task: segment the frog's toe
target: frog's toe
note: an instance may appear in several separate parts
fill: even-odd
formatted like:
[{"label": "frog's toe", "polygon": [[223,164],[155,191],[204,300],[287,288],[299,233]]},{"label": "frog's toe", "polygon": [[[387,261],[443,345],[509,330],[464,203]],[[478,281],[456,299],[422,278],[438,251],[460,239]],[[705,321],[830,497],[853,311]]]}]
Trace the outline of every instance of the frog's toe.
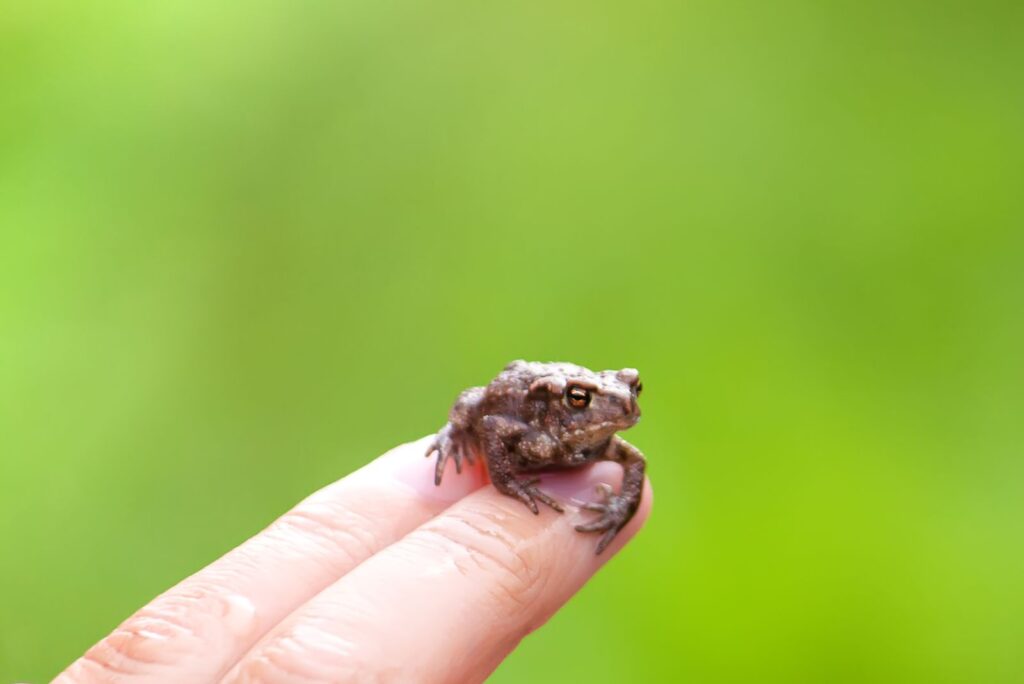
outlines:
[{"label": "frog's toe", "polygon": [[623,497],[616,495],[609,485],[601,483],[596,488],[598,494],[601,498],[602,502],[582,502],[578,505],[584,509],[600,513],[602,515],[591,521],[574,526],[576,530],[583,533],[596,532],[605,532],[597,545],[596,554],[601,553],[630,518],[630,502]]},{"label": "frog's toe", "polygon": [[515,493],[516,497],[528,507],[533,514],[538,515],[539,513],[539,509],[533,496],[525,488],[519,490]]},{"label": "frog's toe", "polygon": [[546,493],[535,487],[530,487],[529,492],[532,496],[539,500],[554,510],[560,513],[564,512],[562,505],[555,499]]},{"label": "frog's toe", "polygon": [[449,453],[452,460],[454,461],[457,475],[462,473],[462,453],[458,445],[452,445],[449,449]]},{"label": "frog's toe", "polygon": [[619,530],[618,528],[614,528],[609,530],[603,535],[596,548],[595,555],[599,555],[611,542],[617,534]]},{"label": "frog's toe", "polygon": [[560,503],[555,499],[535,486],[540,480],[540,478],[535,477],[519,483],[514,493],[517,498],[525,503],[530,510],[535,514],[539,514],[539,509],[536,502],[539,501],[550,507],[561,514],[564,510]]},{"label": "frog's toe", "polygon": [[587,533],[592,532],[602,532],[604,533],[599,541],[595,551],[596,554],[600,554],[614,538],[627,521],[621,514],[611,511],[606,511],[602,516],[590,522],[577,525],[574,528],[579,532]]},{"label": "frog's toe", "polygon": [[590,522],[576,525],[575,530],[579,532],[590,532],[605,531],[611,529],[616,525],[617,521],[613,516],[604,515]]},{"label": "frog's toe", "polygon": [[425,453],[427,457],[437,454],[437,461],[435,471],[435,484],[440,485],[446,464],[450,460],[454,461],[456,473],[461,474],[464,460],[468,465],[474,465],[474,457],[471,446],[463,435],[457,430],[453,430],[450,426],[445,426],[430,443]]},{"label": "frog's toe", "polygon": [[435,467],[435,484],[436,486],[440,485],[443,477],[444,470],[448,457],[445,451],[439,448],[437,450],[437,459]]}]

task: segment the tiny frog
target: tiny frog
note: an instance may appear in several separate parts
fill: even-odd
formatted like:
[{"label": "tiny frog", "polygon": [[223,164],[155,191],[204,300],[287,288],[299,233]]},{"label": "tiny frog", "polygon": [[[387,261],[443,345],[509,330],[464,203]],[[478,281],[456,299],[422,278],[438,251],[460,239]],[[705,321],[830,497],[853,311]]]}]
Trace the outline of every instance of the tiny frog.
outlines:
[{"label": "tiny frog", "polygon": [[621,490],[617,495],[608,484],[599,485],[600,503],[582,503],[582,507],[600,514],[595,520],[575,526],[579,532],[603,532],[595,552],[600,554],[635,513],[641,500],[646,462],[641,452],[616,434],[635,425],[641,416],[637,400],[642,388],[637,369],[594,371],[569,363],[543,363],[518,360],[511,363],[485,387],[475,387],[462,391],[451,410],[448,421],[431,442],[425,456],[437,455],[434,483],[440,485],[447,460],[452,459],[460,474],[463,460],[472,465],[476,456],[482,454],[492,483],[499,491],[523,502],[534,514],[538,514],[537,500],[562,513],[561,504],[536,486],[540,478],[530,474],[552,469],[576,468],[602,459],[621,463],[624,473]]}]

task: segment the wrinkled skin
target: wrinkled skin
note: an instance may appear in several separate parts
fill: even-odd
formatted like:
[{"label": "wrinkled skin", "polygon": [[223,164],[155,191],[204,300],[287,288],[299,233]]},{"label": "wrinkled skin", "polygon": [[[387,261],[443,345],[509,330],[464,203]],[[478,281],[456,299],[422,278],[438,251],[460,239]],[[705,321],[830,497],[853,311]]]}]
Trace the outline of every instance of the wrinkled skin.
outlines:
[{"label": "wrinkled skin", "polygon": [[600,487],[601,502],[581,504],[600,515],[592,521],[575,526],[579,532],[603,532],[595,552],[600,554],[635,513],[640,502],[644,480],[645,462],[642,453],[615,433],[633,426],[641,418],[637,400],[641,387],[638,371],[630,368],[597,372],[568,363],[544,363],[513,361],[487,387],[473,387],[461,393],[450,412],[448,423],[439,431],[425,455],[437,454],[435,484],[440,484],[446,462],[451,458],[460,473],[463,459],[472,464],[475,456],[482,453],[493,485],[504,494],[519,499],[535,514],[539,512],[537,500],[562,513],[561,504],[536,486],[540,478],[531,474],[550,469],[580,467],[602,459],[620,462],[624,471],[621,491],[616,495],[608,484]]}]

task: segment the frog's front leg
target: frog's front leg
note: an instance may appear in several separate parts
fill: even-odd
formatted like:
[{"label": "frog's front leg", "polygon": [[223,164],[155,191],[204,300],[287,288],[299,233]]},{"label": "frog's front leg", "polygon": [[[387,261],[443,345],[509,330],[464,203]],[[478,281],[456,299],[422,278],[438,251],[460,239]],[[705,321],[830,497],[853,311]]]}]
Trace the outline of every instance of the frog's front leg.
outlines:
[{"label": "frog's front leg", "polygon": [[472,418],[484,394],[485,387],[473,387],[462,392],[451,409],[448,423],[437,433],[425,452],[427,458],[436,453],[437,457],[435,468],[435,485],[440,485],[446,463],[449,458],[454,461],[457,473],[461,474],[463,458],[472,466],[474,462],[471,431]]},{"label": "frog's front leg", "polygon": [[620,492],[617,496],[608,484],[598,485],[598,491],[602,498],[602,502],[581,504],[583,508],[601,513],[600,517],[590,522],[576,526],[576,530],[583,532],[604,532],[596,548],[596,554],[600,554],[634,515],[640,503],[644,483],[645,463],[643,455],[638,449],[618,436],[614,436],[604,454],[600,460],[611,460],[621,463],[623,468],[623,479]]},{"label": "frog's front leg", "polygon": [[506,416],[488,415],[481,420],[483,449],[486,455],[489,475],[493,484],[500,492],[520,500],[535,514],[539,514],[536,499],[561,513],[564,509],[556,500],[536,487],[539,477],[520,481],[517,477],[517,455],[529,459],[537,458],[538,450],[550,448],[537,433],[531,431],[530,426],[523,422]]}]

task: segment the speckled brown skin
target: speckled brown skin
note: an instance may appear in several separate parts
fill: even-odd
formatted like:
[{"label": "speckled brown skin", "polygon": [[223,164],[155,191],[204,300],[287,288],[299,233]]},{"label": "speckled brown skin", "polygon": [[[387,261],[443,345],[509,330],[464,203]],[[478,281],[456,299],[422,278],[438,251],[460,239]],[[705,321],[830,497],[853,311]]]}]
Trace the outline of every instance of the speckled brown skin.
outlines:
[{"label": "speckled brown skin", "polygon": [[641,387],[637,370],[631,368],[598,372],[568,363],[535,363],[514,360],[486,387],[473,387],[461,393],[451,410],[448,423],[439,431],[425,455],[437,454],[435,484],[440,484],[447,459],[452,458],[459,473],[464,459],[472,465],[475,455],[483,453],[491,481],[499,491],[522,501],[535,515],[539,512],[537,500],[562,513],[561,504],[535,486],[540,478],[519,476],[551,469],[579,467],[602,459],[622,463],[624,474],[620,493],[616,495],[608,484],[600,487],[602,502],[582,504],[584,508],[600,513],[594,521],[576,526],[579,532],[604,532],[595,550],[599,555],[635,513],[641,500],[646,462],[640,451],[614,433],[631,427],[641,418],[637,400]]}]

